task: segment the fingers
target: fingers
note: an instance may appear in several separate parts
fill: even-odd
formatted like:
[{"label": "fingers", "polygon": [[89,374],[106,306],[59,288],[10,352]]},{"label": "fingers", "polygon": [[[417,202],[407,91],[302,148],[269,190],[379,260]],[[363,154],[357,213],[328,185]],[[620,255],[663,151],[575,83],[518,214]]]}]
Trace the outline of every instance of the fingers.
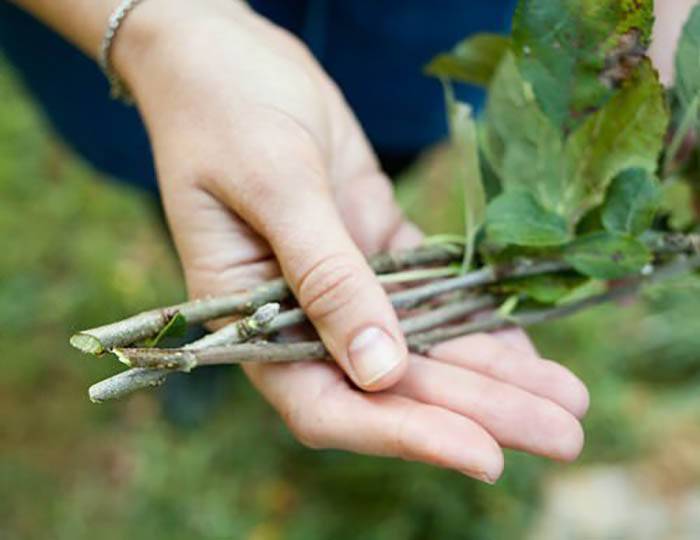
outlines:
[{"label": "fingers", "polygon": [[376,169],[372,169],[339,183],[335,188],[335,196],[341,217],[346,225],[350,235],[361,250],[366,254],[372,254],[385,250],[390,239],[394,237],[405,222],[401,211],[394,197],[393,188],[388,178]]},{"label": "fingers", "polygon": [[453,340],[436,346],[430,352],[430,357],[486,375],[492,378],[518,387],[530,393],[552,401],[565,409],[580,419],[586,414],[589,404],[589,396],[585,385],[566,368],[557,363],[541,359],[532,354],[510,346],[490,334],[478,334]]},{"label": "fingers", "polygon": [[534,395],[517,387],[466,369],[413,355],[407,375],[391,390],[405,397],[447,409],[471,419],[484,428],[503,446],[562,461],[571,461],[579,455],[583,445],[583,431],[577,419],[570,413],[553,402]]},{"label": "fingers", "polygon": [[269,237],[283,271],[301,306],[308,315],[331,354],[359,386],[368,390],[384,389],[400,378],[405,368],[407,353],[394,311],[386,295],[364,257],[351,240],[334,208],[329,196],[325,194],[307,194],[306,198],[292,203],[296,208],[306,207],[304,222],[296,225],[293,234],[272,233]]},{"label": "fingers", "polygon": [[407,349],[396,315],[383,289],[344,225],[331,194],[323,160],[312,137],[295,125],[286,125],[285,150],[250,163],[244,177],[233,183],[224,194],[233,208],[269,242],[279,262],[283,273],[300,305],[315,327],[328,350],[357,385],[366,390],[379,390],[389,387],[400,378],[406,367]]},{"label": "fingers", "polygon": [[204,190],[194,187],[183,189],[163,189],[163,197],[171,229],[183,267],[190,296],[194,298],[245,290],[279,275],[279,269],[266,242],[220,201]]},{"label": "fingers", "polygon": [[538,353],[532,341],[524,330],[520,328],[515,327],[513,328],[508,328],[494,332],[491,334],[504,344],[509,346],[512,348],[533,356],[538,357]]},{"label": "fingers", "polygon": [[503,468],[503,454],[493,438],[482,428],[471,420],[448,410],[390,394],[367,394],[351,389],[333,366],[316,364],[312,366],[276,366],[251,374],[254,382],[264,388],[268,397],[286,420],[291,430],[300,441],[312,448],[334,448],[365,454],[400,458],[457,470],[468,476],[492,483],[500,476]]}]

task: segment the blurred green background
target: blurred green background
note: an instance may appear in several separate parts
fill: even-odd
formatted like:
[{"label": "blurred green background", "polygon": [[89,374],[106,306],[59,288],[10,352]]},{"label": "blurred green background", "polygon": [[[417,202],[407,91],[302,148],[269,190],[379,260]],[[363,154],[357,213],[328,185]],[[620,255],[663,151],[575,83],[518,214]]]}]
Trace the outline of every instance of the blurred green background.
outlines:
[{"label": "blurred green background", "polygon": [[[233,367],[220,374],[223,402],[212,411],[188,409],[177,423],[165,419],[160,391],[141,393],[121,402],[93,406],[86,397],[87,386],[115,371],[113,361],[81,356],[67,345],[71,331],[124,317],[142,309],[180,301],[185,296],[182,279],[153,200],[97,175],[56,140],[0,57],[0,451],[0,540],[65,539],[315,539],[420,540],[447,539],[683,540],[700,539],[700,284],[687,279],[647,293],[645,300],[632,305],[599,308],[569,320],[532,331],[544,355],[563,361],[585,380],[592,391],[592,408],[585,424],[588,439],[582,460],[566,467],[515,453],[507,454],[507,472],[497,487],[482,486],[454,473],[413,464],[300,448],[271,410]],[[453,226],[455,210],[445,162],[438,150],[425,158],[398,188],[407,207],[429,231],[443,231]]]}]

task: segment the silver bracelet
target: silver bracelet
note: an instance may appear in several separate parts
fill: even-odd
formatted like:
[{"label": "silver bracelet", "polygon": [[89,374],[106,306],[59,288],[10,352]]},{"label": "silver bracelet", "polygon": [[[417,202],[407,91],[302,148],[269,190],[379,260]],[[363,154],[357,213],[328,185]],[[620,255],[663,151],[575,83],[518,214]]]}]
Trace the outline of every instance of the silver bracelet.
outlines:
[{"label": "silver bracelet", "polygon": [[107,28],[102,40],[98,56],[98,63],[109,82],[110,86],[110,94],[113,99],[121,100],[128,104],[133,104],[133,98],[128,88],[115,71],[111,61],[111,53],[113,46],[114,40],[123,22],[128,15],[142,0],[122,0],[112,13],[109,19]]}]

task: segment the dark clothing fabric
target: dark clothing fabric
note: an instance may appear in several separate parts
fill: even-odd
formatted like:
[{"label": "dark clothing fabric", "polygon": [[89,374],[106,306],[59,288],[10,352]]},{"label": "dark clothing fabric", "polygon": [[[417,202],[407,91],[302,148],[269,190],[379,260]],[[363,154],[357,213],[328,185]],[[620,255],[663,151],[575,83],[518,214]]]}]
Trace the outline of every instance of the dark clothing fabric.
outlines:
[{"label": "dark clothing fabric", "polygon": [[[392,163],[405,162],[406,158],[445,135],[445,123],[441,89],[438,83],[422,75],[422,68],[436,53],[446,50],[471,33],[482,31],[502,32],[507,27],[515,0],[344,0],[251,0],[252,6],[262,14],[301,37],[310,47],[321,63],[342,89],[377,151]],[[99,169],[117,178],[156,191],[155,176],[147,135],[136,111],[108,98],[108,86],[95,64],[54,33],[14,6],[0,0],[0,48],[13,65],[57,132],[76,150]],[[462,88],[460,97],[478,106],[481,99],[479,91],[473,88]]]}]

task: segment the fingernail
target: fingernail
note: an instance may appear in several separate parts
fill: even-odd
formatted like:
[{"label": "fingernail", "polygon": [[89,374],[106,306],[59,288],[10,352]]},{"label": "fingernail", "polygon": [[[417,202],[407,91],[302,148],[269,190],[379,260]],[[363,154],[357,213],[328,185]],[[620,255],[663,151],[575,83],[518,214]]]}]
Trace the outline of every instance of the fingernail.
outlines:
[{"label": "fingernail", "polygon": [[370,386],[395,368],[401,361],[400,351],[395,341],[385,332],[377,327],[369,327],[358,334],[353,340],[349,348],[349,360],[361,386]]},{"label": "fingernail", "polygon": [[476,473],[472,471],[464,471],[465,475],[472,476],[481,481],[490,485],[494,485],[497,481],[491,477],[491,476],[484,472],[480,472]]}]

